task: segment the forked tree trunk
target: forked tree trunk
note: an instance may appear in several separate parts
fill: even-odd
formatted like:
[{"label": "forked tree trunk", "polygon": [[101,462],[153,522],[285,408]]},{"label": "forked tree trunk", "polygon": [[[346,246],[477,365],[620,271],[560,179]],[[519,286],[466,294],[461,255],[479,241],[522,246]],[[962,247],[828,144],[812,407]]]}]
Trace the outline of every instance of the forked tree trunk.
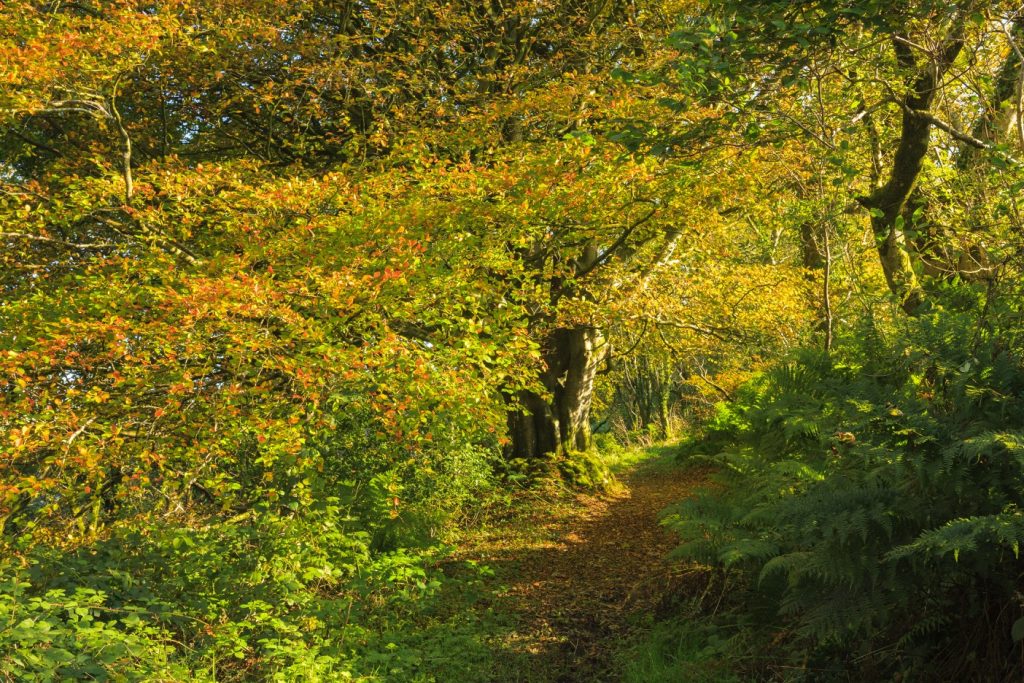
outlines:
[{"label": "forked tree trunk", "polygon": [[917,75],[911,79],[909,91],[900,102],[902,110],[901,133],[887,181],[862,200],[862,204],[872,210],[871,224],[874,232],[881,264],[889,287],[907,314],[914,315],[925,300],[925,294],[918,281],[903,230],[905,223],[904,212],[921,172],[930,144],[931,124],[928,114],[936,98],[942,77],[951,66],[963,47],[964,18],[960,17],[944,43],[929,62],[919,64],[911,48],[899,39],[894,39],[893,45],[898,63],[909,71],[916,71]]},{"label": "forked tree trunk", "polygon": [[545,348],[545,368],[540,379],[547,392],[547,397],[528,391],[520,391],[517,397],[519,405],[509,413],[509,430],[511,442],[506,455],[512,458],[537,458],[546,454],[589,449],[591,442],[590,411],[596,374],[605,353],[605,344],[599,329],[581,326],[569,329],[557,329],[549,335]]}]

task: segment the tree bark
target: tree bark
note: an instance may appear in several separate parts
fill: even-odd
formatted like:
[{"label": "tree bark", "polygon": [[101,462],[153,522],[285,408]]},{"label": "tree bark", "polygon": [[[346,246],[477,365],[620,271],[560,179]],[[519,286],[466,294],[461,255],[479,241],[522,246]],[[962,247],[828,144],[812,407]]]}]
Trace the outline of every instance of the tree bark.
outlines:
[{"label": "tree bark", "polygon": [[536,458],[549,454],[588,450],[591,444],[590,412],[596,374],[606,352],[603,336],[598,328],[583,326],[573,327],[556,329],[548,336],[545,352],[545,369],[540,378],[546,391],[546,397],[531,391],[520,391],[517,397],[518,407],[509,413],[508,423],[511,443],[506,451],[509,458]]},{"label": "tree bark", "polygon": [[559,425],[551,406],[543,397],[534,392],[525,390],[519,392],[514,398],[517,408],[508,412],[508,423],[510,442],[505,454],[507,459],[531,459],[538,458],[547,453],[557,452],[559,448]]},{"label": "tree bark", "polygon": [[872,211],[871,222],[883,271],[890,289],[907,315],[914,315],[926,298],[915,273],[903,230],[904,210],[918,180],[930,145],[931,122],[926,115],[935,100],[941,80],[963,48],[963,25],[961,17],[952,29],[944,45],[932,60],[918,65],[910,47],[897,37],[893,44],[897,60],[909,72],[917,71],[910,83],[909,92],[898,102],[902,110],[901,133],[889,175],[885,183],[861,202]]}]

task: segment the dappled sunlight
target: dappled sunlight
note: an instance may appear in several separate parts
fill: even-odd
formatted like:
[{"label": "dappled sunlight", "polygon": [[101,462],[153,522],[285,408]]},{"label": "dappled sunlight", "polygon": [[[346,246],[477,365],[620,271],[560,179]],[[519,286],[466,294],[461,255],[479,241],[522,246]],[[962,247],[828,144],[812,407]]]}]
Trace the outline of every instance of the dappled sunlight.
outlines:
[{"label": "dappled sunlight", "polygon": [[512,525],[495,528],[488,535],[465,550],[469,556],[495,568],[506,589],[495,599],[517,617],[514,631],[500,641],[507,660],[522,681],[592,681],[611,675],[617,645],[637,630],[645,617],[658,613],[702,581],[688,566],[667,561],[667,555],[675,544],[675,536],[658,526],[658,514],[668,505],[688,496],[706,478],[706,470],[652,464],[650,453],[623,473],[623,487],[611,495],[563,495],[549,506],[530,506]]}]

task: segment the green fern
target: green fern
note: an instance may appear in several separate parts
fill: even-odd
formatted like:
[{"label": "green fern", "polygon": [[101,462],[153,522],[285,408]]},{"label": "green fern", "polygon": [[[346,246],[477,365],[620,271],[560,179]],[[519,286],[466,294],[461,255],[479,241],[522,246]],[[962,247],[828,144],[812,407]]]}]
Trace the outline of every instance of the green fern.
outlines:
[{"label": "green fern", "polygon": [[791,652],[823,658],[824,669],[858,661],[862,652],[885,653],[872,658],[874,669],[929,678],[928,661],[948,647],[1001,620],[1007,604],[1014,604],[1024,564],[1019,557],[1024,535],[1024,420],[1024,366],[986,337],[979,342],[967,317],[939,312],[913,322],[891,351],[846,345],[831,358],[809,352],[764,373],[738,392],[739,398],[716,424],[713,441],[705,445],[703,461],[718,466],[713,485],[699,496],[678,504],[664,521],[684,539],[676,553],[744,573],[739,605],[769,605],[752,612],[764,627],[791,634]]}]

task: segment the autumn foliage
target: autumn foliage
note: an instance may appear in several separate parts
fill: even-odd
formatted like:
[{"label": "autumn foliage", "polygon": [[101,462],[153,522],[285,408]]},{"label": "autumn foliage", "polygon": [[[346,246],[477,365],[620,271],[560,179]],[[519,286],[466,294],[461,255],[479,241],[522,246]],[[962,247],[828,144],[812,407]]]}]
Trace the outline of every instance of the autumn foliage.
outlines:
[{"label": "autumn foliage", "polygon": [[[951,399],[941,378],[1016,365],[1021,121],[1021,11],[999,2],[893,8],[886,2],[726,3],[585,0],[315,2],[310,0],[9,1],[0,10],[0,679],[334,679],[472,680],[483,637],[443,640],[466,616],[440,607],[487,573],[475,565],[441,577],[442,547],[507,492],[554,473],[570,485],[606,479],[593,443],[650,443],[708,423],[744,447],[746,474],[775,459],[816,458],[828,440],[799,439],[800,454],[748,441],[779,426],[748,422],[773,411],[803,379],[784,376],[813,350],[827,359],[818,380],[900,370],[901,400],[932,417],[973,415],[941,401],[984,401],[1016,384],[986,376]],[[927,364],[920,349],[953,339],[975,355]],[[783,529],[763,524],[780,556],[802,551]],[[791,481],[772,469],[781,496],[812,489],[803,471]],[[822,425],[846,411],[833,391]],[[783,619],[775,642],[802,647]],[[916,458],[914,437],[903,435],[898,457]],[[439,664],[448,645],[466,655],[460,664]],[[841,476],[815,460],[822,482]],[[869,362],[873,342],[891,362]],[[886,672],[910,671],[898,654]],[[738,494],[733,506],[760,505]]]}]

